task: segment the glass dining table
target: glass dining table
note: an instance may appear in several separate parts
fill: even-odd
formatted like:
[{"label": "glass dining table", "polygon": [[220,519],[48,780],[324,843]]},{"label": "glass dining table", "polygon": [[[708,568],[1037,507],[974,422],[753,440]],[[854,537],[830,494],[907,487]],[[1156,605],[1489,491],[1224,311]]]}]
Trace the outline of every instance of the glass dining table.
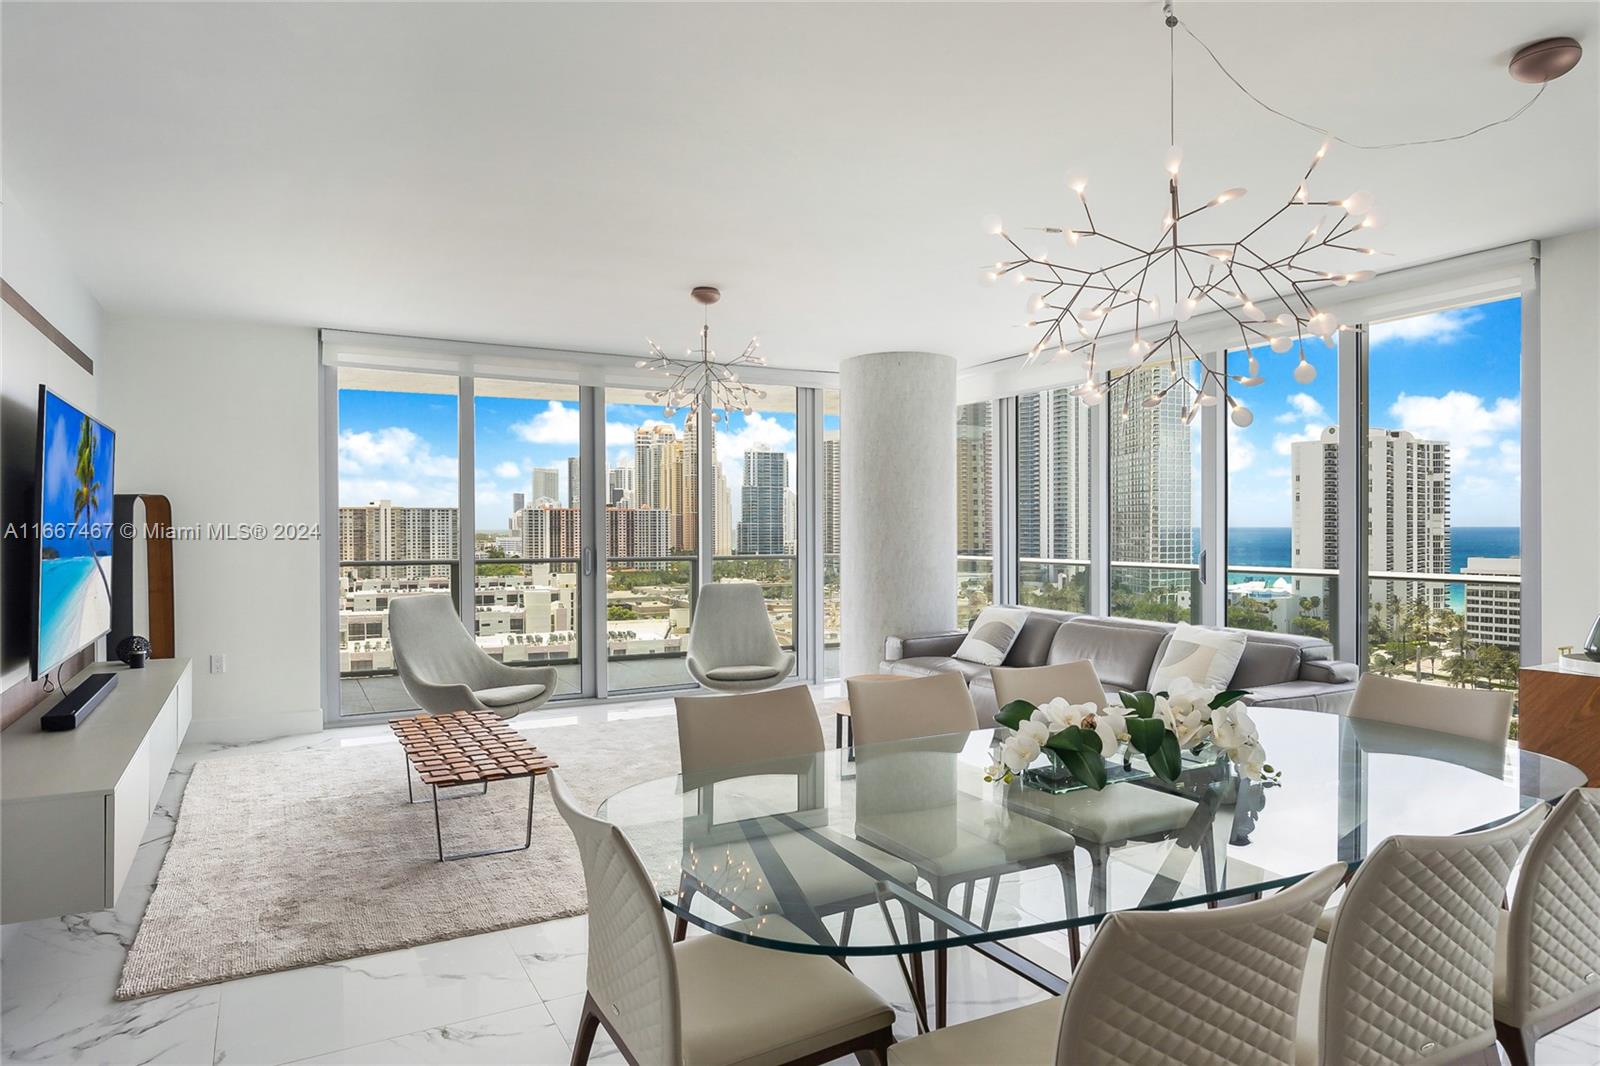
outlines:
[{"label": "glass dining table", "polygon": [[772,949],[840,956],[897,955],[925,1028],[921,955],[932,951],[941,986],[946,950],[968,945],[1043,988],[1063,992],[1065,977],[1007,942],[1053,934],[1077,957],[1078,931],[1119,910],[1210,906],[1284,887],[1335,861],[1353,868],[1382,840],[1396,834],[1456,834],[1487,827],[1584,784],[1582,771],[1549,756],[1424,730],[1301,710],[1263,708],[1253,714],[1278,780],[1268,783],[1243,781],[1224,759],[1187,757],[1180,779],[1172,785],[1150,774],[1137,755],[1103,791],[1058,790],[1047,781],[985,782],[1003,727],[873,745],[724,767],[695,776],[673,775],[624,788],[601,805],[600,815],[618,825],[642,858],[666,909],[678,922]]}]

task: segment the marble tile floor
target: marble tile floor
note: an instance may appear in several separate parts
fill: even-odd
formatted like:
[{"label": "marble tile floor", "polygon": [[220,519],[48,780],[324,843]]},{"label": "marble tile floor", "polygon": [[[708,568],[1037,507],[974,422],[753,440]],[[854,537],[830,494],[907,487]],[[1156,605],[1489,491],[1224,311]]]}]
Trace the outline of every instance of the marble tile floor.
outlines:
[{"label": "marble tile floor", "polygon": [[[571,918],[121,1003],[112,1000],[123,959],[158,874],[189,772],[198,760],[251,751],[393,743],[386,726],[362,726],[239,746],[186,745],[150,823],[127,885],[113,910],[0,927],[0,1061],[11,1062],[239,1064],[313,1063],[560,1063],[567,1063],[584,992],[586,917]],[[1043,993],[971,951],[951,953],[952,1021],[980,1016],[1042,998]],[[1539,1061],[1547,1066],[1600,1066],[1600,1019],[1597,1014],[1549,1037],[1539,1046]],[[671,714],[670,699],[566,708],[517,724],[531,734],[551,726]],[[854,959],[851,967],[897,1007],[897,1030],[903,1038],[915,1031],[907,994],[892,958]],[[1022,952],[1059,972],[1066,972],[1064,933],[1017,943]],[[621,1056],[602,1033],[590,1060],[595,1063],[621,1063]],[[998,907],[1016,907],[1022,901],[1003,891]],[[882,919],[864,911],[857,925]]]}]

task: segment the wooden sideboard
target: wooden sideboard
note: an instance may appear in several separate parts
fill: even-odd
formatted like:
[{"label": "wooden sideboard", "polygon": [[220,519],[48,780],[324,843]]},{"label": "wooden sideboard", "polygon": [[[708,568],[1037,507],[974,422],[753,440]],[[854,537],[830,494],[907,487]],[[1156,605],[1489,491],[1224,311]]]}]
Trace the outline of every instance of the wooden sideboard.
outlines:
[{"label": "wooden sideboard", "polygon": [[1564,671],[1554,664],[1523,668],[1519,674],[1520,700],[1518,741],[1522,748],[1559,758],[1576,766],[1586,774],[1591,787],[1600,786],[1600,676]]},{"label": "wooden sideboard", "polygon": [[42,732],[38,719],[61,699],[49,697],[0,735],[0,921],[6,923],[111,908],[128,874],[191,718],[191,668],[189,659],[163,659],[138,670],[98,662],[72,680],[73,686],[92,673],[116,672],[119,682],[82,726],[68,732]]}]

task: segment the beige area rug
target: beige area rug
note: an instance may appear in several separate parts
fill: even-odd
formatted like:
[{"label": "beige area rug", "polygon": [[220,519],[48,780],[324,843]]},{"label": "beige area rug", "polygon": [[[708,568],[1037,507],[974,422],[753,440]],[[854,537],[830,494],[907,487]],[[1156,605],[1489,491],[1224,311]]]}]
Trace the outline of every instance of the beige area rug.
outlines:
[{"label": "beige area rug", "polygon": [[[127,999],[512,927],[585,912],[586,900],[581,866],[570,834],[541,782],[535,795],[533,844],[524,852],[438,863],[433,808],[427,801],[408,806],[399,746],[384,744],[214,758],[197,763],[183,796],[175,833],[123,971],[116,998]],[[534,730],[525,734],[560,763],[562,780],[590,810],[624,786],[678,772],[675,719],[664,717]],[[455,789],[441,803],[446,852],[512,846],[524,839],[527,793],[525,780],[494,784],[486,797]],[[418,801],[429,794],[416,783]]]}]

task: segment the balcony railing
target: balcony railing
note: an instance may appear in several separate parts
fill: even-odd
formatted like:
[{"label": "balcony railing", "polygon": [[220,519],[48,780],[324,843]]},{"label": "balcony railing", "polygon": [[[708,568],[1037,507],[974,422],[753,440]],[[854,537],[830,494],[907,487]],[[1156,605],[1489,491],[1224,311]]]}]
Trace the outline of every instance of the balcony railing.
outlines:
[{"label": "balcony railing", "polygon": [[1020,558],[1018,578],[1018,597],[1021,605],[1079,613],[1088,611],[1090,562],[1086,560],[1050,558]]},{"label": "balcony railing", "polygon": [[1172,622],[1185,621],[1197,624],[1200,620],[1202,598],[1199,567],[1192,563],[1155,563],[1139,561],[1112,561],[1110,565],[1112,615]]},{"label": "balcony railing", "polygon": [[1238,628],[1321,637],[1333,641],[1338,633],[1337,596],[1338,571],[1329,569],[1236,565],[1227,569],[1228,599],[1225,624]]},{"label": "balcony railing", "polygon": [[957,626],[966,627],[984,607],[994,602],[994,557],[985,555],[963,555],[956,556],[956,580]]},{"label": "balcony railing", "polygon": [[[1368,669],[1381,674],[1446,685],[1515,690],[1520,659],[1520,596],[1513,602],[1511,593],[1520,593],[1520,575],[1416,573],[1375,571],[1368,573],[1370,605],[1367,621]],[[1474,606],[1471,593],[1476,590],[1492,598]]]},{"label": "balcony railing", "polygon": [[796,555],[720,555],[713,558],[713,582],[751,581],[761,586],[770,621],[781,646],[791,651],[795,646],[794,630]]}]

